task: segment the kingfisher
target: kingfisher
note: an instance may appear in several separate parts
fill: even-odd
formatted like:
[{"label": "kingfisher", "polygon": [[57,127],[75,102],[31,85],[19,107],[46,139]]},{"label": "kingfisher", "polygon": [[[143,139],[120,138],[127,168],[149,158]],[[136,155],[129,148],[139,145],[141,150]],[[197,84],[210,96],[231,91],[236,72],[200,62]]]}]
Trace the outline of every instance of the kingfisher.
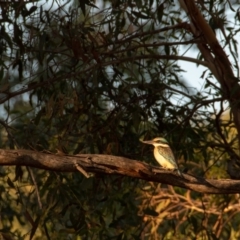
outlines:
[{"label": "kingfisher", "polygon": [[177,170],[179,175],[182,176],[182,174],[179,170],[176,160],[172,151],[167,140],[166,139],[161,137],[157,137],[152,140],[144,141],[140,141],[146,144],[150,144],[154,146],[154,156],[158,163],[164,168],[175,170]]}]

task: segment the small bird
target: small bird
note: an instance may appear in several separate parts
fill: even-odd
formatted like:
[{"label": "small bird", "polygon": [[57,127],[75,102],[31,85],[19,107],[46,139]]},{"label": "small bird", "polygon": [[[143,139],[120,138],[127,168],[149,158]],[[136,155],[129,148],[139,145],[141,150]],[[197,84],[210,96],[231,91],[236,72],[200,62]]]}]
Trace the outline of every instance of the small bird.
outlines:
[{"label": "small bird", "polygon": [[180,176],[182,176],[182,174],[179,170],[178,166],[173,153],[169,145],[167,140],[165,138],[157,137],[152,140],[144,141],[140,141],[146,144],[152,144],[154,147],[154,156],[158,163],[163,167],[169,169],[177,170]]}]

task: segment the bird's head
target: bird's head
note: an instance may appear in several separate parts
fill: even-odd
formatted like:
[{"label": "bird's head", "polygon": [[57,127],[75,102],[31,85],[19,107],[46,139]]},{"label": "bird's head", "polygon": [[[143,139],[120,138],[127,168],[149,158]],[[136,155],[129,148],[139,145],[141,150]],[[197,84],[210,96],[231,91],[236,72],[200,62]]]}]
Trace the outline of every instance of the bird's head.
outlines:
[{"label": "bird's head", "polygon": [[160,146],[163,147],[169,147],[168,141],[164,138],[158,137],[156,138],[155,138],[152,140],[143,141],[141,140],[142,143],[154,145],[156,147]]}]

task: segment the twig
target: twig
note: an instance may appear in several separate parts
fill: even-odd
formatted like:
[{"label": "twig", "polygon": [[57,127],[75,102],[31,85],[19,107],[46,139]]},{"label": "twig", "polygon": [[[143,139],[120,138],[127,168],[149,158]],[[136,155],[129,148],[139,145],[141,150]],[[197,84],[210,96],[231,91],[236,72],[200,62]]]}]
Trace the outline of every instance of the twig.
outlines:
[{"label": "twig", "polygon": [[89,178],[90,176],[80,165],[79,166],[75,160],[74,164],[77,170],[83,174],[86,178]]},{"label": "twig", "polygon": [[37,199],[38,201],[39,207],[42,211],[42,204],[38,188],[34,175],[31,168],[27,166],[28,167],[26,167],[30,175],[36,190]]}]

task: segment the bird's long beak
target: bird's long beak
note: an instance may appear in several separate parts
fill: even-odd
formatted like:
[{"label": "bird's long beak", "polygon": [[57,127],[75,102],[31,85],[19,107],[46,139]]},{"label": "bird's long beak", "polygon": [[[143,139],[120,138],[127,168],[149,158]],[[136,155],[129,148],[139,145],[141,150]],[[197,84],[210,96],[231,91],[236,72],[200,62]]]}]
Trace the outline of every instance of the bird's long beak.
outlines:
[{"label": "bird's long beak", "polygon": [[147,144],[151,144],[151,146],[154,142],[152,140],[148,140],[146,141],[140,140],[141,142]]}]

